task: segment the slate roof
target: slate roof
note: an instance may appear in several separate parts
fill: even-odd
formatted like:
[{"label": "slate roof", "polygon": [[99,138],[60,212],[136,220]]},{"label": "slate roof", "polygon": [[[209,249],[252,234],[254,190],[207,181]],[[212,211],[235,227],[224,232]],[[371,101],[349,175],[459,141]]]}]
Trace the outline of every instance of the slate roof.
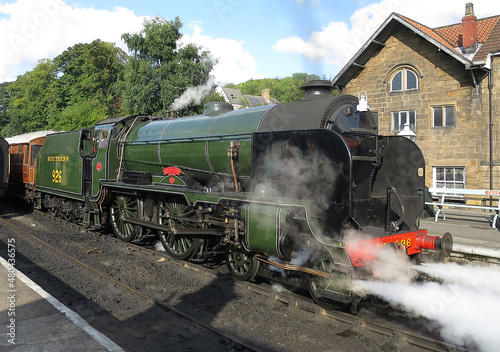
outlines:
[{"label": "slate roof", "polygon": [[464,55],[461,49],[462,43],[462,22],[433,29],[402,15],[393,12],[348,63],[344,67],[334,79],[331,83],[335,86],[344,87],[364,66],[369,60],[380,48],[391,35],[395,31],[403,25],[435,45],[441,50],[447,53],[455,59],[463,64],[468,68],[475,66],[485,66],[489,52],[500,50],[500,15],[482,19],[478,19],[478,37],[479,49],[471,56]]},{"label": "slate roof", "polygon": [[244,101],[244,97],[241,91],[242,90],[230,88],[222,88],[227,98],[231,104],[240,104]]},{"label": "slate roof", "polygon": [[271,98],[269,102],[262,96],[246,95],[243,94],[240,89],[228,88],[220,86],[220,88],[230,104],[237,105],[241,105],[246,99],[249,103],[249,107],[254,107],[280,103],[275,98]]}]

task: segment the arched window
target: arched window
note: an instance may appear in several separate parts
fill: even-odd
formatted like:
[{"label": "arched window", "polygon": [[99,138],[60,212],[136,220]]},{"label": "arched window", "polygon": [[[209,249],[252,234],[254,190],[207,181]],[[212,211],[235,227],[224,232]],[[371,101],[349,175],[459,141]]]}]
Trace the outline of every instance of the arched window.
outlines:
[{"label": "arched window", "polygon": [[412,70],[408,68],[404,67],[396,71],[393,76],[391,80],[391,92],[396,92],[412,90],[418,90],[418,77],[416,73]]}]

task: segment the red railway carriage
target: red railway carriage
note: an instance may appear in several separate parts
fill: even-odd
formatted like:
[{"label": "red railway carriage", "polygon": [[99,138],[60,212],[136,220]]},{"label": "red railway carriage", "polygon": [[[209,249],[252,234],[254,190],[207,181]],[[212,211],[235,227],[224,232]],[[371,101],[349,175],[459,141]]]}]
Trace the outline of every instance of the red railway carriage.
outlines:
[{"label": "red railway carriage", "polygon": [[39,131],[37,132],[29,133],[6,139],[9,144],[10,160],[10,173],[9,186],[14,193],[22,195],[28,199],[32,199],[35,191],[35,178],[36,158],[45,141],[45,136],[54,131]]}]

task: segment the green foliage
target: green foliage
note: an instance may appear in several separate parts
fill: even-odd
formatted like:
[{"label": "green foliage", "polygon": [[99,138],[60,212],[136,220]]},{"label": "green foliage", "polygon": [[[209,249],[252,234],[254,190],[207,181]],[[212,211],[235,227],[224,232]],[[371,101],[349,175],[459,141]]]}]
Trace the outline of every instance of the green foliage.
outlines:
[{"label": "green foliage", "polygon": [[32,70],[23,75],[18,77],[17,80],[8,85],[7,90],[10,95],[9,102],[10,110],[9,108],[10,121],[4,130],[5,135],[23,133],[44,129],[48,127],[47,119],[54,109],[54,86],[57,74],[57,66],[49,59],[39,61],[38,65]]},{"label": "green foliage", "polygon": [[63,131],[75,130],[84,127],[89,127],[106,118],[109,110],[108,106],[104,104],[97,99],[90,100],[82,100],[68,106],[57,114],[57,116],[53,117],[49,122],[50,128],[54,130]]},{"label": "green foliage", "polygon": [[9,114],[10,107],[9,104],[10,98],[10,94],[8,90],[8,86],[10,85],[10,82],[3,82],[5,83],[0,83],[0,136],[5,136],[5,134],[3,130],[2,132],[2,128],[7,125],[10,119]]},{"label": "green foliage", "polygon": [[[297,101],[301,100],[304,96],[304,91],[299,88],[310,80],[308,75],[299,73],[295,73],[292,77],[287,77],[283,79],[274,87],[273,94],[280,97],[279,101],[283,103]],[[318,77],[313,79],[319,79]]]},{"label": "green foliage", "polygon": [[180,30],[182,25],[178,17],[170,22],[160,17],[145,21],[143,30],[134,34],[123,33],[122,37],[132,55],[126,65],[125,74],[125,83],[123,89],[123,104],[128,111],[135,114],[153,114],[162,115],[169,110],[170,105],[189,87],[194,87],[206,84],[214,64],[208,52],[204,51],[192,44],[182,46],[178,45],[181,35]]},{"label": "green foliage", "polygon": [[13,82],[0,88],[0,104],[3,108],[0,112],[0,124],[3,135],[8,136],[44,129],[67,130],[90,126],[105,118],[121,114],[123,109],[121,105],[121,88],[123,84],[123,77],[124,65],[127,59],[126,53],[113,44],[96,40],[89,44],[78,44],[69,48],[52,60],[41,60],[34,69],[19,77]]},{"label": "green foliage", "polygon": [[103,105],[107,106],[107,110],[106,115],[113,116],[121,113],[122,107],[116,104],[119,98],[121,83],[123,79],[124,67],[127,57],[125,52],[111,43],[103,42],[98,39],[89,44],[78,44],[69,48],[54,59],[54,63],[57,64],[59,77],[57,81],[57,89],[58,93],[57,100],[58,107],[61,111],[73,105],[87,100],[96,101]]},{"label": "green foliage", "polygon": [[241,90],[243,94],[260,96],[263,89],[269,88],[271,91],[275,84],[277,84],[280,80],[276,78],[274,79],[264,79],[250,80],[244,83],[239,84],[237,87]]},{"label": "green foliage", "polygon": [[[270,96],[276,99],[281,103],[293,102],[301,100],[304,96],[304,92],[299,88],[311,80],[317,80],[321,79],[319,76],[302,73],[296,73],[289,77],[284,78],[264,79],[250,80],[235,86],[236,85],[230,84],[226,85],[227,88],[237,88],[241,90],[243,94],[260,96],[262,94],[262,90],[267,88],[270,89]],[[335,90],[333,94],[338,94]],[[241,103],[245,106],[244,102]]]}]

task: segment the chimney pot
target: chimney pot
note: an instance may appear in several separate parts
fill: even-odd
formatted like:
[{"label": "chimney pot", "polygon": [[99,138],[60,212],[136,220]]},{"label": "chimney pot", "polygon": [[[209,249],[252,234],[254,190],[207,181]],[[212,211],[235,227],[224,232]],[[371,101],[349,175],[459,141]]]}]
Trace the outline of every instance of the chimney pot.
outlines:
[{"label": "chimney pot", "polygon": [[466,11],[465,16],[472,15],[474,15],[473,7],[473,3],[469,2],[470,3],[466,3]]}]

